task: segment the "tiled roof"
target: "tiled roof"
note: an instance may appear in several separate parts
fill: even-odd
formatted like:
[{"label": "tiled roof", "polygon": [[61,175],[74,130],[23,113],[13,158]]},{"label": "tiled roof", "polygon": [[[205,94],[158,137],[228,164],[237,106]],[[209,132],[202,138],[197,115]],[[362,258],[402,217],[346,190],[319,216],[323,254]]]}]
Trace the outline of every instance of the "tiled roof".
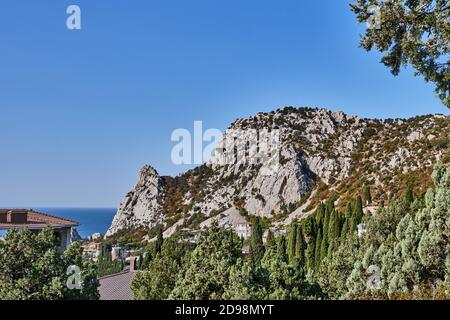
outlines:
[{"label": "tiled roof", "polygon": [[[0,209],[0,230],[4,229],[27,228],[33,229],[34,228],[38,229],[48,227],[46,226],[55,227],[75,227],[80,224],[76,221],[38,212],[31,209]],[[11,216],[20,218],[11,220]]]},{"label": "tiled roof", "polygon": [[99,291],[101,300],[133,300],[133,293],[131,289],[131,283],[133,279],[136,274],[136,272],[125,271],[127,272],[120,273],[105,277],[99,279],[100,284]]}]

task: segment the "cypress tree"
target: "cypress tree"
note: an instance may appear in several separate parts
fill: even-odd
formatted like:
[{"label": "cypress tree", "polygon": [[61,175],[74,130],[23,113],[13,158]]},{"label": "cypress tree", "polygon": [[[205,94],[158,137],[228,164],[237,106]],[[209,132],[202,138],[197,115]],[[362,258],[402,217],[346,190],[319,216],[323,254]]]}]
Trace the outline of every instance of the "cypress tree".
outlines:
[{"label": "cypress tree", "polygon": [[333,227],[333,237],[334,239],[338,239],[340,236],[341,217],[341,214],[335,211],[334,219],[335,219]]},{"label": "cypress tree", "polygon": [[370,188],[371,187],[367,184],[364,185],[363,198],[364,202],[367,206],[368,205],[373,202],[372,201]]},{"label": "cypress tree", "polygon": [[155,254],[154,254],[156,257],[156,254],[161,252],[161,249],[164,241],[163,234],[163,228],[160,224],[157,229],[157,238],[155,242]]},{"label": "cypress tree", "polygon": [[335,230],[336,216],[336,212],[333,210],[331,213],[329,221],[327,230],[326,231],[328,235],[328,241],[335,239],[335,234],[334,236]]},{"label": "cypress tree", "polygon": [[353,210],[353,216],[355,219],[357,224],[359,224],[361,222],[363,215],[363,205],[361,196],[358,196],[355,201],[355,204]]},{"label": "cypress tree", "polygon": [[328,244],[325,240],[325,237],[323,237],[322,240],[320,254],[320,261],[323,261],[326,257],[327,256]]},{"label": "cypress tree", "polygon": [[409,188],[404,192],[404,198],[407,204],[409,205],[413,203],[414,199],[414,194],[411,188],[407,187]]},{"label": "cypress tree", "polygon": [[255,222],[252,228],[252,233],[250,241],[250,248],[252,261],[255,265],[259,265],[259,264],[261,260],[264,255],[263,234],[263,231],[260,218],[256,216]]},{"label": "cypress tree", "polygon": [[305,262],[305,253],[306,245],[304,237],[301,226],[297,226],[297,232],[296,241],[297,239],[295,255],[299,260],[299,261],[302,266]]},{"label": "cypress tree", "polygon": [[298,224],[297,220],[294,220],[291,224],[288,241],[288,258],[290,263],[292,263],[296,255],[296,249],[297,239],[296,241],[297,234],[297,230]]},{"label": "cypress tree", "polygon": [[341,243],[344,242],[347,237],[347,235],[349,228],[349,219],[345,219],[341,232]]},{"label": "cypress tree", "polygon": [[345,215],[347,219],[350,219],[353,214],[353,208],[351,203],[349,202],[347,205],[346,214],[347,215]]},{"label": "cypress tree", "polygon": [[275,248],[276,246],[275,238],[274,237],[273,232],[269,229],[266,241],[266,248],[267,250]]},{"label": "cypress tree", "polygon": [[286,251],[286,240],[284,236],[280,236],[282,237],[279,237],[277,247],[277,254],[279,260],[280,258],[280,261],[287,262],[288,262]]},{"label": "cypress tree", "polygon": [[316,220],[317,224],[321,224],[322,220],[323,221],[325,214],[325,208],[323,204],[324,203],[319,203],[319,204],[316,211]]},{"label": "cypress tree", "polygon": [[322,234],[323,242],[327,244],[325,245],[328,246],[329,242],[328,231],[327,233],[329,225],[330,215],[326,210],[325,212],[322,227]]},{"label": "cypress tree", "polygon": [[315,241],[311,241],[307,246],[306,255],[306,265],[308,270],[314,271],[315,265]]},{"label": "cypress tree", "polygon": [[322,237],[322,233],[320,229],[319,228],[318,234],[316,238],[315,247],[315,270],[317,271],[319,268],[321,260],[321,251]]}]

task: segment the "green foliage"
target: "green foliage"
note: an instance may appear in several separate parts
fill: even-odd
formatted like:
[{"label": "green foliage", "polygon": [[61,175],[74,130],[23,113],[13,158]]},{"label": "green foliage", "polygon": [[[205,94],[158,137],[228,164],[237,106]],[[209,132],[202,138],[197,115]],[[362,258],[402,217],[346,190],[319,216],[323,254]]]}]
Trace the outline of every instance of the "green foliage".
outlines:
[{"label": "green foliage", "polygon": [[289,231],[288,246],[288,259],[291,264],[294,260],[296,256],[297,234],[297,228],[298,224],[296,220],[295,221],[291,223],[291,226]]},{"label": "green foliage", "polygon": [[[49,300],[72,299],[99,299],[97,273],[95,265],[89,262],[82,262],[82,250],[78,243],[73,244],[62,257],[58,252],[54,232],[49,228],[37,233],[26,229],[19,231],[15,230],[9,231],[4,241],[0,241],[0,299],[5,300]],[[69,289],[67,285],[70,275],[66,274],[68,267],[76,264],[80,269],[82,286],[81,290]]]},{"label": "green foliage", "polygon": [[117,259],[113,261],[112,262],[111,250],[111,246],[109,245],[105,245],[102,247],[102,251],[99,256],[97,261],[98,275],[100,277],[102,277],[117,273],[122,272],[124,268],[124,263],[122,259]]},{"label": "green foliage", "polygon": [[[218,299],[222,298],[229,283],[232,267],[236,265],[241,253],[241,242],[233,231],[220,228],[216,226],[212,226],[203,234],[199,244],[192,253],[189,260],[183,269],[178,275],[175,286],[169,297],[173,299],[202,300]],[[174,273],[169,276],[173,277]]]},{"label": "green foliage", "polygon": [[163,242],[160,252],[156,253],[155,257],[151,262],[147,269],[137,274],[133,280],[131,286],[135,299],[140,300],[158,300],[167,299],[175,286],[176,276],[189,258],[189,254],[191,249],[190,245],[184,242],[180,242],[180,239],[176,237],[172,237]]},{"label": "green foliage", "polygon": [[252,261],[255,265],[259,264],[264,254],[263,235],[263,229],[261,224],[261,220],[258,216],[254,223],[252,226],[252,232],[250,240],[250,250]]},{"label": "green foliage", "polygon": [[361,46],[368,51],[375,48],[384,54],[381,62],[390,69],[394,75],[398,75],[402,66],[411,65],[416,71],[416,75],[422,75],[426,81],[431,81],[436,85],[435,92],[446,106],[450,108],[450,65],[448,60],[450,52],[449,42],[450,36],[450,7],[447,0],[429,0],[425,1],[395,0],[388,1],[374,0],[356,0],[351,7],[357,18],[358,22],[366,22],[375,20],[373,9],[378,7],[380,20],[380,26],[373,25],[367,29],[361,40]]},{"label": "green foliage", "polygon": [[[335,198],[319,205],[316,216],[309,216],[300,221],[295,220],[287,228],[287,235],[275,238],[270,231],[264,248],[262,244],[262,227],[257,218],[250,242],[252,255],[249,259],[241,254],[242,243],[232,230],[220,228],[216,225],[202,232],[193,248],[182,238],[172,238],[165,240],[162,249],[150,263],[148,270],[140,273],[133,282],[133,288],[136,298],[143,299],[308,299],[312,298],[357,299],[450,298],[450,245],[448,240],[450,236],[450,169],[438,165],[433,172],[434,189],[430,189],[425,195],[403,196],[392,196],[387,206],[381,206],[376,215],[362,214],[363,201],[361,197],[354,198],[344,214],[334,207]],[[379,288],[368,286],[368,269],[379,266],[380,276]],[[365,224],[366,232],[362,235],[357,236],[356,225],[360,223]]]}]

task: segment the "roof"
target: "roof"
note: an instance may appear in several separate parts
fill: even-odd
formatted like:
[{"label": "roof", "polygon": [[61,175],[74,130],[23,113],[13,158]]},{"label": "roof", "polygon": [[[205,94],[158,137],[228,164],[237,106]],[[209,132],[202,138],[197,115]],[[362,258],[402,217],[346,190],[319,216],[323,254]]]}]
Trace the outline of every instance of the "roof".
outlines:
[{"label": "roof", "polygon": [[100,296],[100,300],[133,300],[134,295],[131,289],[131,283],[133,279],[137,272],[126,271],[121,273],[99,278],[100,285],[99,290]]},{"label": "roof", "polygon": [[[32,229],[41,229],[47,227],[57,228],[66,227],[75,227],[79,225],[79,222],[43,213],[35,211],[31,209],[0,209],[0,230],[15,229],[27,228]],[[17,219],[9,218],[11,217],[18,217]]]}]

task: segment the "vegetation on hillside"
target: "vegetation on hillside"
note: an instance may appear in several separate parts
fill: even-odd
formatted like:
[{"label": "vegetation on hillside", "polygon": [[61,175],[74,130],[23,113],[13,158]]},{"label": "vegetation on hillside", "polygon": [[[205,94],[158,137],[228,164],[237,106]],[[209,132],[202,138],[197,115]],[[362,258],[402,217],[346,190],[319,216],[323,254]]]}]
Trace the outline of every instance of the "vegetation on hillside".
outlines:
[{"label": "vegetation on hillside", "polygon": [[414,194],[411,190],[400,196],[393,196],[386,207],[381,206],[374,215],[364,211],[363,207],[370,199],[370,187],[365,187],[361,196],[356,197],[343,212],[336,209],[333,200],[320,203],[315,214],[300,221],[295,220],[288,226],[286,235],[274,236],[270,231],[264,246],[262,227],[259,219],[255,219],[250,244],[250,256],[244,256],[241,251],[243,243],[231,229],[218,228],[217,224],[202,232],[195,242],[187,241],[179,234],[165,240],[147,266],[134,280],[132,286],[136,299],[450,299],[450,168],[438,164],[432,174],[433,187],[424,194]]}]

